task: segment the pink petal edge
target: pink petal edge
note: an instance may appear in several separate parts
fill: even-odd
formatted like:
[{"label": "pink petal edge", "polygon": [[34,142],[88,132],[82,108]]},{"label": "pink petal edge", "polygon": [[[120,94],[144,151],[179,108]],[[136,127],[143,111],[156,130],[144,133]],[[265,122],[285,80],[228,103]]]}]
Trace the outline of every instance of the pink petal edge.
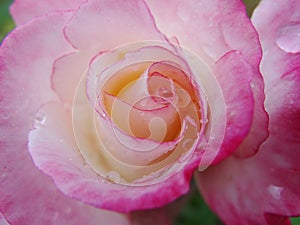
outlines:
[{"label": "pink petal edge", "polygon": [[[127,212],[140,209],[147,209],[161,206],[176,199],[179,196],[186,193],[189,189],[189,183],[192,173],[198,162],[186,165],[182,172],[175,174],[171,177],[163,182],[153,184],[145,186],[130,186],[113,183],[98,175],[89,167],[86,164],[79,152],[74,150],[76,147],[76,143],[73,136],[68,123],[71,123],[67,110],[59,104],[55,103],[49,103],[42,108],[42,111],[49,120],[48,124],[38,127],[30,133],[30,151],[33,156],[35,164],[44,172],[54,178],[54,181],[60,190],[61,190],[67,195],[100,208],[110,209],[121,212]],[[60,131],[52,132],[56,129],[50,121],[59,121],[62,125]],[[51,142],[51,147],[48,146]]]},{"label": "pink petal edge", "polygon": [[[253,142],[253,148],[246,151],[241,149],[236,153],[242,157],[247,157],[256,153],[255,147],[260,145],[267,135],[267,116],[263,108],[264,94],[262,90],[263,86],[262,78],[258,71],[258,64],[261,58],[261,51],[257,34],[249,20],[245,11],[245,7],[241,1],[223,1],[215,0],[208,3],[200,1],[168,1],[146,0],[147,3],[158,25],[158,28],[170,38],[175,37],[179,44],[183,47],[191,50],[209,65],[213,68],[219,64],[215,64],[233,50],[242,55],[238,57],[231,57],[232,62],[242,57],[245,62],[241,64],[247,64],[252,73],[251,87],[253,94],[249,93],[249,97],[253,95],[255,102],[254,106],[253,123],[261,128],[259,132],[250,127],[250,134],[241,146],[248,142]],[[242,134],[247,132],[250,125],[244,126],[245,130],[241,134],[236,137],[235,145],[230,146],[225,144],[231,142],[230,140],[233,136],[228,131],[236,129],[239,125],[235,123],[231,123],[226,124],[227,131],[225,140],[221,154],[212,156],[208,155],[208,159],[217,157],[213,163],[217,163],[233,152],[243,139]],[[224,99],[227,104],[234,104],[230,106],[235,108],[234,102],[230,102],[231,95],[230,90],[228,93],[224,92]],[[232,113],[228,112],[227,117],[237,121],[243,112],[236,113],[236,118],[234,118]],[[226,75],[220,70],[214,68],[214,72],[219,79]],[[227,85],[226,80],[221,87],[222,88]],[[164,10],[166,8],[170,9],[168,11]],[[215,145],[213,140],[211,145]]]},{"label": "pink petal edge", "polygon": [[47,0],[40,1],[30,0],[15,0],[12,4],[10,8],[11,15],[12,15],[15,22],[18,26],[25,23],[29,21],[35,17],[44,15],[50,13],[54,11],[67,10],[73,10],[78,8],[82,3],[86,1],[86,0]]},{"label": "pink petal edge", "polygon": [[[24,26],[18,28],[5,39],[0,48],[1,106],[1,145],[0,157],[1,161],[0,192],[0,209],[7,220],[12,224],[55,224],[59,223],[66,224],[95,224],[99,221],[116,221],[116,224],[129,225],[126,215],[100,210],[66,197],[59,192],[50,179],[36,169],[27,151],[28,134],[32,127],[35,117],[35,112],[41,104],[55,98],[50,87],[50,77],[54,60],[62,54],[70,50],[68,43],[63,39],[62,27],[69,18],[70,13],[62,12],[34,20]],[[34,46],[38,49],[34,51],[27,46]],[[51,22],[51,29],[47,28]],[[34,38],[31,33],[35,33]]]},{"label": "pink petal edge", "polygon": [[[61,138],[56,137],[57,143],[55,142],[58,146],[49,149],[47,142],[54,143],[51,140],[52,136],[43,134],[42,127],[31,132],[30,137],[30,150],[35,162],[44,172],[53,177],[57,186],[66,194],[98,207],[126,212],[136,209],[151,208],[163,205],[188,191],[189,187],[189,183],[192,173],[196,166],[195,159],[181,172],[170,178],[168,182],[148,186],[141,188],[128,188],[124,191],[124,186],[110,183],[109,185],[104,182],[98,182],[96,174],[92,171],[86,173],[81,171],[84,167],[83,163],[79,164],[70,163],[68,154],[75,154],[71,161],[83,162],[77,150],[76,146],[64,146],[64,141],[60,142]],[[86,24],[85,18],[93,18],[101,16],[99,12],[103,13],[110,18],[109,14],[114,7],[116,11],[121,9],[120,4],[125,4],[124,7],[130,7],[126,2],[112,1],[103,3],[100,8],[95,6],[99,5],[99,1],[90,1],[89,4],[85,4],[79,9],[66,26],[65,33],[67,39],[72,41],[73,45],[78,45],[79,49],[82,43],[91,43],[100,37],[103,38],[102,34],[108,35],[109,39],[106,48],[111,48],[121,43],[125,40],[111,40],[112,36],[117,38],[118,35],[112,35],[107,29],[104,33],[99,30],[90,29],[92,39],[87,42],[82,39],[78,39],[78,37],[85,38],[86,32],[79,32],[84,35],[75,35],[75,33],[87,27],[82,25],[79,29],[81,19]],[[139,32],[138,36],[134,35],[129,37],[124,41],[135,41],[141,35],[141,39],[158,39],[163,38],[161,34],[156,32],[155,27],[153,28],[153,21],[147,16],[145,7],[142,2],[136,3],[139,7],[128,11],[138,13],[140,21],[138,27],[145,29],[145,25],[140,22],[145,22],[148,27],[152,27],[153,33],[149,34],[149,28],[146,33]],[[114,32],[122,32],[127,34],[131,32],[125,32],[124,27],[121,29],[115,29]],[[88,48],[84,50],[90,50],[91,55],[98,53],[97,48],[92,50]],[[122,10],[119,15],[128,17],[129,13]],[[118,17],[111,17],[111,19],[120,22]],[[94,26],[94,20],[89,22],[89,26]],[[68,169],[75,166],[77,169],[73,171]],[[62,148],[66,149],[64,153],[59,150]],[[59,156],[60,160],[57,158],[53,161],[53,157]],[[106,11],[102,11],[106,6],[109,7]],[[47,118],[51,118],[51,112],[49,116],[47,113]],[[40,143],[41,138],[46,143]],[[71,183],[66,183],[66,178]],[[159,195],[155,194],[158,192],[162,193]],[[117,9],[116,6],[117,2],[119,3]],[[142,10],[142,15],[138,11]],[[60,123],[61,125],[67,118]],[[121,18],[122,23],[125,20]],[[145,17],[144,21],[140,19]],[[63,105],[57,107],[60,109]]]},{"label": "pink petal edge", "polygon": [[1,212],[0,213],[0,225],[10,225]]},{"label": "pink petal edge", "polygon": [[264,52],[261,67],[266,85],[266,96],[265,107],[270,116],[269,127],[270,134],[266,141],[261,145],[256,155],[245,159],[232,157],[213,167],[204,172],[197,175],[199,187],[207,202],[226,224],[236,224],[251,225],[255,224],[266,225],[284,225],[291,224],[288,216],[300,216],[299,197],[299,178],[300,122],[299,118],[300,112],[300,56],[294,52],[295,48],[291,46],[284,47],[277,42],[278,37],[282,41],[282,35],[281,30],[288,25],[290,29],[291,20],[294,24],[300,21],[300,1],[279,1],[263,0],[253,14],[253,21],[258,30]]}]

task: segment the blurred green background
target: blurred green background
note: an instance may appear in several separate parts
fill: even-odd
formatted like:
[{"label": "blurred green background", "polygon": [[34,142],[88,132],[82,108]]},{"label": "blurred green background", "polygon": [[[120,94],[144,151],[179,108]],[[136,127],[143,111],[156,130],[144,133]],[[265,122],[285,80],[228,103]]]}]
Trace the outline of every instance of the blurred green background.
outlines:
[{"label": "blurred green background", "polygon": [[[192,187],[191,195],[189,195],[186,207],[182,210],[176,221],[175,225],[223,225],[218,219],[211,211],[204,202],[195,187]],[[0,0],[0,43],[6,35],[14,28],[14,24],[11,18],[8,10],[9,6],[14,0]],[[250,15],[257,4],[258,4],[259,0],[244,0],[247,7],[248,15]],[[294,225],[300,225],[300,217],[292,219]]]},{"label": "blurred green background", "polygon": [[14,23],[11,18],[8,9],[9,5],[14,1],[10,0],[0,0],[0,41],[4,38],[9,31],[13,29],[14,25]]}]

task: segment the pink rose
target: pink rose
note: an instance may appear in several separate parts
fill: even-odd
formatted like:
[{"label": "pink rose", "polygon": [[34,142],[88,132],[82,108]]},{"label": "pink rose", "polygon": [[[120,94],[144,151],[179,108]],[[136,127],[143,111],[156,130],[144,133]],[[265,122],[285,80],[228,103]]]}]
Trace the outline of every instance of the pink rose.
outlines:
[{"label": "pink rose", "polygon": [[[253,21],[260,35],[260,43],[255,29],[245,13],[245,7],[240,1],[232,0],[195,1],[115,0],[38,1],[18,0],[11,7],[12,14],[18,26],[4,41],[0,48],[1,112],[1,167],[0,218],[12,224],[96,224],[100,222],[114,224],[145,224],[147,219],[158,224],[171,224],[165,209],[131,213],[136,210],[154,209],[166,205],[189,191],[189,184],[194,171],[199,168],[197,179],[200,189],[208,203],[226,224],[271,224],[285,222],[285,216],[299,215],[299,191],[295,189],[298,175],[297,151],[299,147],[299,82],[297,56],[299,49],[297,3],[290,1],[272,6],[272,1],[264,0],[255,13]],[[264,53],[261,69],[265,79],[266,102],[264,107],[264,84],[259,69],[261,56],[261,43]],[[274,18],[278,13],[281,4],[283,9],[295,12]]]}]

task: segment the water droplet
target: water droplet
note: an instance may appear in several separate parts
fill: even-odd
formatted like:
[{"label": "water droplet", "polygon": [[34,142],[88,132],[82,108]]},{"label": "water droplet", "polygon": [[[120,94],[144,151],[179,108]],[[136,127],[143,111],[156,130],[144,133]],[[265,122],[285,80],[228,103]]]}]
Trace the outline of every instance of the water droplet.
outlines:
[{"label": "water droplet", "polygon": [[71,207],[67,207],[66,209],[65,207],[65,212],[68,214],[70,214],[72,210]]},{"label": "water droplet", "polygon": [[184,108],[188,106],[190,104],[191,100],[191,99],[187,91],[181,88],[177,88],[176,91],[178,98],[178,100],[177,105],[182,108]]},{"label": "water droplet", "polygon": [[140,106],[144,107],[145,106],[147,105],[146,102],[147,101],[143,101],[143,100],[139,102]]},{"label": "water droplet", "polygon": [[72,158],[70,156],[69,161],[72,161]]},{"label": "water droplet", "polygon": [[190,16],[190,11],[186,10],[187,9],[181,6],[183,5],[179,5],[177,9],[177,13],[179,17],[182,21],[187,22],[189,20]]},{"label": "water droplet", "polygon": [[102,176],[98,176],[96,180],[98,181],[96,182],[102,183],[106,183],[106,179],[105,181]]},{"label": "water droplet", "polygon": [[193,145],[193,140],[191,139],[187,139],[183,141],[183,147],[185,150],[189,150]]},{"label": "water droplet", "polygon": [[206,118],[203,120],[202,118],[200,121],[201,124],[205,124],[208,123],[208,119]]},{"label": "water droplet", "polygon": [[4,113],[1,115],[2,119],[6,120],[7,119],[11,116],[8,115],[10,114]]},{"label": "water droplet", "polygon": [[159,88],[158,90],[158,94],[157,92],[158,96],[159,96],[165,99],[170,98],[174,97],[173,96],[173,93],[170,89],[166,88]]},{"label": "water droplet", "polygon": [[63,141],[65,140],[61,138],[59,141],[61,143],[65,142]]},{"label": "water droplet", "polygon": [[288,53],[296,53],[300,52],[300,23],[291,23],[280,29],[280,30],[277,37],[276,42],[279,48]]},{"label": "water droplet", "polygon": [[17,125],[17,123],[16,122],[12,122],[11,125],[12,127],[16,127]]},{"label": "water droplet", "polygon": [[199,151],[204,151],[207,149],[205,149],[207,145],[207,143],[199,143],[196,149],[194,150]]},{"label": "water droplet", "polygon": [[186,157],[181,156],[181,157],[178,158],[177,162],[181,164],[186,162]]},{"label": "water droplet", "polygon": [[106,180],[107,180],[113,183],[117,183],[120,182],[120,174],[118,172],[114,171],[111,171],[107,173],[106,176]]},{"label": "water droplet", "polygon": [[1,178],[5,178],[7,175],[7,173],[2,173],[1,176]]},{"label": "water droplet", "polygon": [[46,122],[46,117],[44,113],[40,112],[39,112],[35,114],[35,116],[34,120],[36,125],[44,125]]},{"label": "water droplet", "polygon": [[283,191],[283,187],[279,187],[274,185],[269,185],[268,188],[269,193],[276,199],[279,200],[281,199],[281,192]]}]

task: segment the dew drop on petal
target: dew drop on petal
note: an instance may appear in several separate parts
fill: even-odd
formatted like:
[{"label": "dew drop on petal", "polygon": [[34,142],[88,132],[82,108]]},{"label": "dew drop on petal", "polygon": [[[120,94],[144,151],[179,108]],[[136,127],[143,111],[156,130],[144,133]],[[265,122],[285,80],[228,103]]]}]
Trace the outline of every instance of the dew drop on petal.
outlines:
[{"label": "dew drop on petal", "polygon": [[173,96],[173,94],[171,90],[167,88],[159,88],[158,90],[158,94],[157,92],[158,96],[159,96],[165,99],[172,98]]},{"label": "dew drop on petal", "polygon": [[5,172],[0,175],[1,178],[5,178],[7,176],[7,172],[6,174]]},{"label": "dew drop on petal", "polygon": [[10,117],[9,114],[5,113],[4,112],[1,116],[2,119],[5,120],[9,118]]},{"label": "dew drop on petal", "polygon": [[106,180],[110,181],[111,182],[116,183],[120,182],[120,174],[118,172],[114,171],[111,171],[107,173],[106,176]]},{"label": "dew drop on petal", "polygon": [[193,145],[193,140],[191,139],[187,139],[183,141],[183,146],[184,150],[189,150]]},{"label": "dew drop on petal", "polygon": [[66,207],[64,210],[66,214],[70,214],[72,211],[71,207]]},{"label": "dew drop on petal", "polygon": [[281,198],[281,194],[283,190],[283,187],[279,187],[274,185],[269,185],[268,188],[269,193],[273,196],[272,197],[278,200],[282,199]]},{"label": "dew drop on petal", "polygon": [[300,52],[300,23],[293,23],[286,26],[284,26],[279,32],[276,41],[277,46],[284,51],[288,53],[296,53]]},{"label": "dew drop on petal", "polygon": [[177,107],[185,108],[191,101],[191,99],[188,93],[184,89],[178,88],[177,87],[176,91],[178,99],[177,105],[179,106]]},{"label": "dew drop on petal", "polygon": [[190,18],[190,12],[180,5],[178,5],[177,10],[177,14],[182,21],[187,22]]},{"label": "dew drop on petal", "polygon": [[36,112],[34,119],[35,125],[44,125],[46,122],[46,117],[44,113],[40,112],[38,112],[37,114]]},{"label": "dew drop on petal", "polygon": [[205,124],[208,123],[208,119],[207,118],[203,120],[202,118],[200,121],[201,124]]},{"label": "dew drop on petal", "polygon": [[101,176],[97,176],[96,181],[99,183],[107,183],[107,181]]}]

